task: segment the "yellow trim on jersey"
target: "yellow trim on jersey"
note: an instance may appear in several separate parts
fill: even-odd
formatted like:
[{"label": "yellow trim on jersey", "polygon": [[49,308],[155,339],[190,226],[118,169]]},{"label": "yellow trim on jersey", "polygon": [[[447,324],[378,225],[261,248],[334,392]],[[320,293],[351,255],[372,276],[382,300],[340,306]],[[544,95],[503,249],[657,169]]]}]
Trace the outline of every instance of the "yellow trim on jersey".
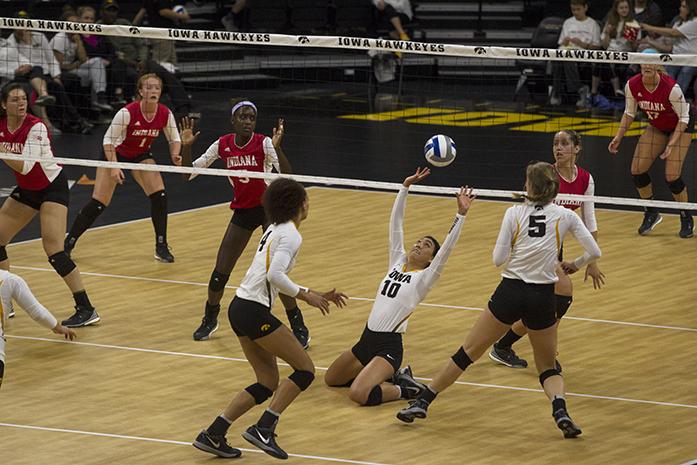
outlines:
[{"label": "yellow trim on jersey", "polygon": [[511,247],[514,247],[516,243],[517,239],[519,235],[520,229],[520,223],[517,219],[516,221],[516,230],[513,237],[511,245]]},{"label": "yellow trim on jersey", "polygon": [[273,238],[270,242],[269,240],[268,247],[266,253],[266,272],[268,272],[270,265],[270,247],[273,240]]},{"label": "yellow trim on jersey", "polygon": [[[4,310],[1,299],[0,301],[0,329],[4,324]],[[0,282],[0,286],[1,286],[3,282],[1,279]],[[1,377],[0,379],[1,381]]]},{"label": "yellow trim on jersey", "polygon": [[391,332],[396,332],[399,327],[407,320],[409,319],[412,314],[413,316],[413,312],[412,312],[404,318],[393,328]]},{"label": "yellow trim on jersey", "polygon": [[560,237],[559,228],[560,219],[558,219],[555,224],[556,243],[557,247],[557,255],[559,254],[561,245],[561,241]]}]

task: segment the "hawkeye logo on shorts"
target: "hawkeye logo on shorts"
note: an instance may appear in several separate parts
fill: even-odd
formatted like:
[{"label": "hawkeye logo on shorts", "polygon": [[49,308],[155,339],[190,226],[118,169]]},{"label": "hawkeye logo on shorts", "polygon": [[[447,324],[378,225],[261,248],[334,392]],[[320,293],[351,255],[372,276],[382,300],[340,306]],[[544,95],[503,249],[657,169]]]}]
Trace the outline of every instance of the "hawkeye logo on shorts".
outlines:
[{"label": "hawkeye logo on shorts", "polygon": [[271,326],[268,324],[263,324],[260,328],[261,331],[264,332],[268,331],[269,330]]}]

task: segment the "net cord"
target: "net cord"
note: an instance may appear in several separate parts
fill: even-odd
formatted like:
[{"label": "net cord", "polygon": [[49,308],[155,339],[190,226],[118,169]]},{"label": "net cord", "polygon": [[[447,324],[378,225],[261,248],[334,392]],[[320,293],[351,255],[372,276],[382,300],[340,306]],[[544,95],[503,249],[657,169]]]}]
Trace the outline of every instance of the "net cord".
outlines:
[{"label": "net cord", "polygon": [[[401,183],[385,182],[343,178],[290,174],[269,173],[211,168],[182,167],[178,166],[152,164],[115,162],[57,157],[51,158],[27,157],[20,155],[5,153],[0,153],[0,159],[46,163],[55,163],[96,168],[116,168],[128,170],[149,171],[196,175],[206,175],[224,177],[233,177],[272,180],[279,177],[285,177],[292,178],[300,182],[331,186],[397,191],[401,187]],[[653,207],[674,210],[678,209],[697,210],[697,203],[635,199],[616,197],[558,194],[557,200],[581,202],[586,201],[592,201],[597,204],[642,207]],[[460,188],[453,187],[414,185],[409,189],[414,192],[427,194],[450,195],[457,193]],[[511,199],[514,194],[522,194],[522,191],[483,189],[475,188],[474,192],[477,196],[507,199]]]}]

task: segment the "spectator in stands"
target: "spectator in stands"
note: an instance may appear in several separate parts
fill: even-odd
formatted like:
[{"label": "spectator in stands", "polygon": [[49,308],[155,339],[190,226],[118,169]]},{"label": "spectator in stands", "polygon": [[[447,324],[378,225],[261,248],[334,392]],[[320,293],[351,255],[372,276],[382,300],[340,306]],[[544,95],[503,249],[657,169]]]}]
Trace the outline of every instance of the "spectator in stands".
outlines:
[{"label": "spectator in stands", "polygon": [[[66,85],[70,78],[75,77],[79,79],[81,87],[91,87],[90,98],[92,108],[99,111],[112,112],[113,108],[108,102],[106,91],[107,87],[107,72],[103,60],[98,57],[89,58],[83,44],[80,34],[75,34],[60,32],[50,41],[50,45],[62,71],[61,76]],[[79,16],[73,12],[67,12],[62,15],[61,20],[72,22],[79,22]]]},{"label": "spectator in stands", "polygon": [[52,134],[57,135],[62,132],[50,121],[45,106],[58,102],[57,108],[60,113],[62,129],[69,131],[87,133],[94,127],[83,119],[72,104],[65,91],[60,78],[61,70],[58,62],[53,54],[48,41],[42,33],[25,30],[15,30],[0,51],[0,77],[19,82],[25,82],[31,87],[26,94],[33,89],[37,96],[31,107],[32,111],[39,116]]},{"label": "spectator in stands", "polygon": [[[641,27],[648,32],[671,38],[673,42],[670,51],[668,45],[663,45],[658,51],[670,52],[676,54],[697,54],[697,0],[682,0],[680,4],[679,17],[672,27],[659,27],[644,23],[641,23]],[[666,70],[671,77],[677,81],[683,93],[686,97],[691,94],[688,91],[690,83],[697,74],[697,67],[687,66],[666,66]],[[656,41],[656,45],[661,46],[661,44]]]},{"label": "spectator in stands", "polygon": [[[597,22],[586,15],[589,7],[587,0],[571,0],[570,5],[572,16],[563,23],[561,34],[558,40],[559,48],[570,49],[600,49],[600,28]],[[581,73],[578,62],[574,61],[562,62],[556,61],[552,63],[553,85],[553,91],[550,101],[551,105],[560,105],[564,87],[569,94],[578,94],[577,106],[582,107],[587,105],[589,89],[587,85],[582,84]]]},{"label": "spectator in stands", "polygon": [[[108,72],[107,83],[113,96],[113,103],[116,105],[122,105],[131,100],[135,92],[135,78],[129,79],[128,71],[126,63],[117,57],[116,51],[109,39],[105,36],[82,34],[80,35],[86,53],[89,58],[98,58],[102,60]],[[94,23],[96,18],[96,12],[91,6],[80,6],[77,10],[80,22],[85,23]]]},{"label": "spectator in stands", "polygon": [[378,22],[386,26],[390,31],[390,36],[395,39],[406,40],[410,39],[404,28],[404,24],[411,22],[413,15],[410,0],[372,0],[373,4],[376,9]]},{"label": "spectator in stands", "polygon": [[[139,25],[147,14],[148,22],[151,27],[174,28],[189,21],[190,18],[187,12],[183,12],[175,13],[174,8],[179,0],[144,0],[142,7],[134,19],[133,24]],[[176,69],[177,61],[175,46],[175,41],[162,39],[163,40],[151,39],[152,58],[158,63],[173,73]]]},{"label": "spectator in stands", "polygon": [[634,16],[636,20],[641,23],[644,23],[655,26],[662,26],[665,24],[660,6],[653,0],[634,0]]},{"label": "spectator in stands", "polygon": [[[633,12],[629,0],[615,0],[611,9],[607,15],[605,24],[600,37],[602,48],[611,51],[634,52],[636,48],[639,29],[639,25],[634,19]],[[592,67],[591,102],[592,104],[597,96],[602,74],[609,72],[610,80],[615,96],[624,97],[623,84],[619,80],[624,78],[627,66],[613,63],[609,64],[594,63]]]},{"label": "spectator in stands", "polygon": [[[251,30],[251,23],[250,19],[251,15],[251,11],[249,7],[249,0],[236,0],[230,6],[230,10],[226,15],[222,17],[221,22],[227,31],[247,31]],[[288,16],[288,11],[286,13]]]},{"label": "spectator in stands", "polygon": [[[191,99],[180,80],[173,74],[153,60],[148,59],[148,51],[143,39],[133,36],[107,36],[115,49],[118,57],[126,63],[129,79],[136,81],[140,74],[154,73],[161,79],[164,85],[163,93],[168,94],[171,101],[176,121],[185,116],[197,118],[201,115],[193,112]],[[112,24],[129,26],[132,24],[127,20],[119,17],[119,6],[116,0],[104,0],[100,9],[100,22],[108,25]]]}]

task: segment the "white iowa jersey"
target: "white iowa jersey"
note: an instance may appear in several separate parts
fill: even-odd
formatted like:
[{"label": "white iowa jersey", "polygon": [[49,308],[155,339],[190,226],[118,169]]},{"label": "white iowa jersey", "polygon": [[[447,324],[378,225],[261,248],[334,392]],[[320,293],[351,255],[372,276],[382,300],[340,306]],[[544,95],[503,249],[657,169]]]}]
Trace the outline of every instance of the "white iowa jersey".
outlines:
[{"label": "white iowa jersey", "polygon": [[367,324],[369,330],[377,332],[397,332],[402,333],[406,331],[408,318],[425,297],[440,276],[451,252],[458,239],[464,220],[464,216],[458,214],[444,242],[428,268],[416,271],[405,271],[407,256],[403,243],[403,220],[408,188],[401,188],[394,203],[390,221],[390,269],[381,282]]},{"label": "white iowa jersey", "polygon": [[506,278],[522,280],[527,283],[542,284],[552,283],[558,280],[555,271],[558,261],[559,250],[567,232],[571,232],[582,245],[586,251],[582,259],[578,259],[576,263],[579,267],[600,256],[600,250],[592,236],[581,220],[573,211],[552,203],[542,206],[527,203],[513,206],[506,211],[494,251],[494,263],[498,266],[508,261],[501,275]]},{"label": "white iowa jersey", "polygon": [[235,294],[241,298],[257,302],[271,308],[279,292],[293,297],[298,294],[300,287],[288,278],[287,274],[293,267],[302,242],[302,238],[293,222],[270,225],[262,236],[252,263]]}]

